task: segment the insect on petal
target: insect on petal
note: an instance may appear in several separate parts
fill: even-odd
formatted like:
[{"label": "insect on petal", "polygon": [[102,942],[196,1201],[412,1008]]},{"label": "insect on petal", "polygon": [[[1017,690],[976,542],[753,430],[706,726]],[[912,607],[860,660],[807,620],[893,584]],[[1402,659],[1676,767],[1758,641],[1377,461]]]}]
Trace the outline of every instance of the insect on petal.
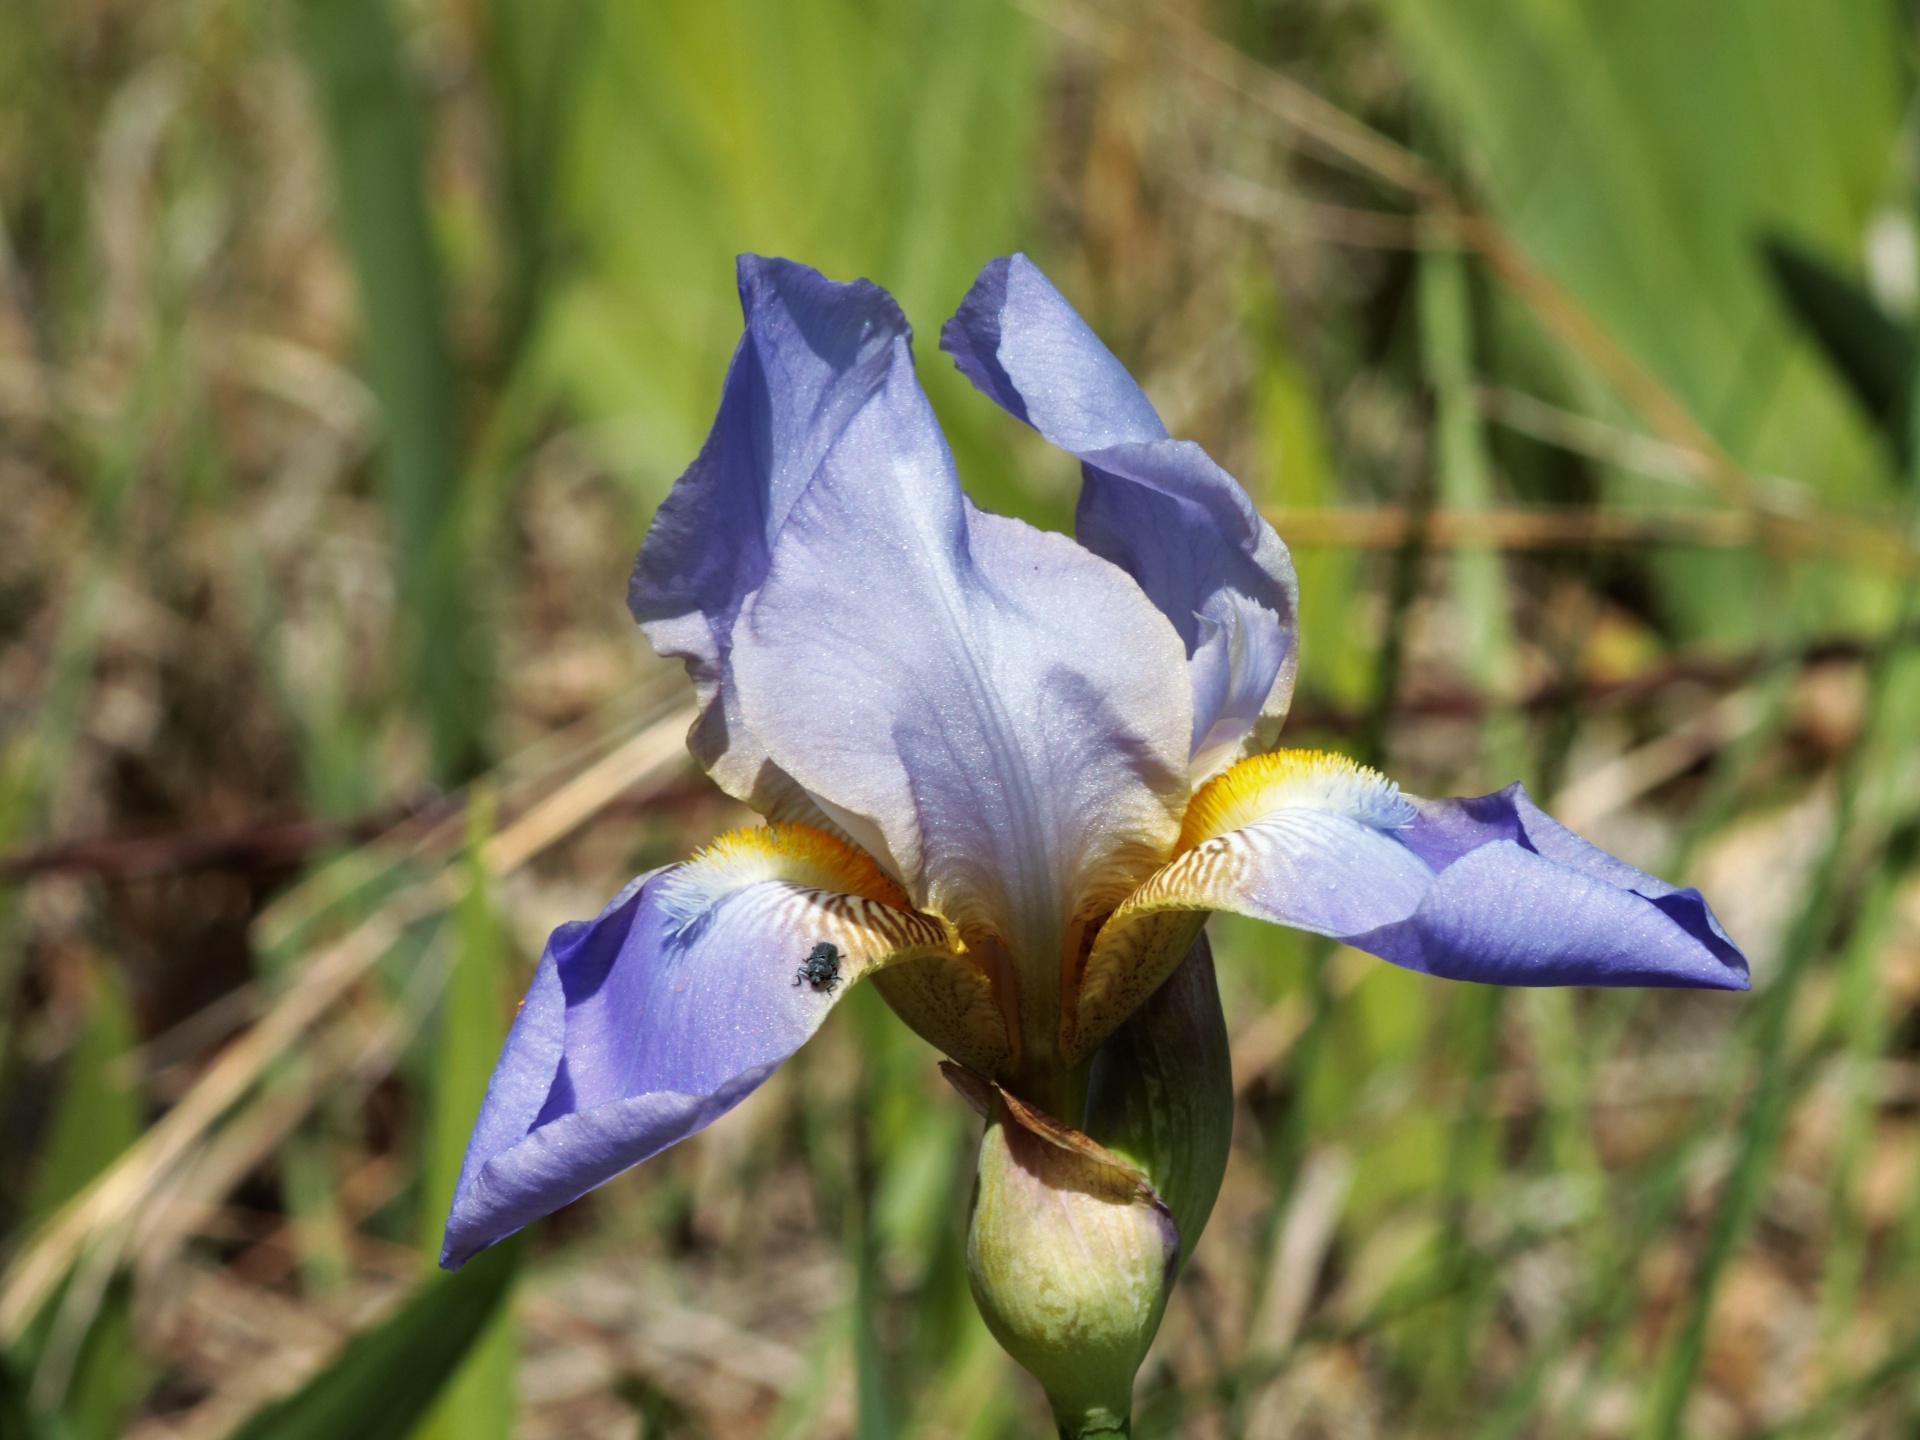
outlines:
[{"label": "insect on petal", "polygon": [[826,833],[795,824],[733,831],[681,864],[641,877],[594,921],[563,926],[554,932],[502,1054],[468,1149],[447,1227],[442,1264],[457,1266],[479,1250],[714,1121],[756,1088],[809,1037],[852,983],[885,966],[949,950],[945,925],[914,910],[870,858]]}]

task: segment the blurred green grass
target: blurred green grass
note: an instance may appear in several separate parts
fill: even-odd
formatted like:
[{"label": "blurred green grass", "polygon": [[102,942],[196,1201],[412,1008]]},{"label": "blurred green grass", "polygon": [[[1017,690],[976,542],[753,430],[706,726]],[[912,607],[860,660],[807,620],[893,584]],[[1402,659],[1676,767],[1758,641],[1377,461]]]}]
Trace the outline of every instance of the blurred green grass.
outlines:
[{"label": "blurred green grass", "polygon": [[[440,1330],[426,1262],[493,1051],[546,930],[742,816],[670,759],[680,690],[623,616],[624,574],[653,507],[700,443],[737,329],[731,257],[755,249],[888,284],[919,329],[922,373],[976,499],[1047,526],[1071,523],[1073,469],[971,394],[931,342],[981,262],[1029,249],[1145,381],[1177,433],[1203,440],[1302,545],[1303,672],[1289,740],[1372,754],[1417,792],[1484,790],[1519,776],[1631,860],[1703,887],[1757,961],[1754,997],[1506,992],[1440,985],[1301,937],[1216,921],[1238,1096],[1234,1165],[1141,1382],[1141,1437],[1909,1435],[1920,1420],[1920,905],[1913,882],[1920,672],[1907,648],[1912,555],[1896,408],[1854,398],[1802,287],[1776,285],[1763,246],[1781,235],[1900,333],[1915,308],[1909,16],[1879,3],[1758,0],[1234,0],[1169,6],[1086,0],[391,1],[21,0],[0,12],[0,761],[0,1205],[12,1267],[0,1281],[0,1425],[54,1438],[223,1436],[310,1375],[315,1416],[412,1394],[420,1435],[1007,1437],[1045,1434],[1044,1404],[987,1337],[966,1293],[962,1228],[975,1124],[876,996],[858,992],[789,1069],[728,1119],[540,1227],[503,1305],[430,1415],[421,1369],[373,1363],[377,1336]],[[1683,510],[1751,522],[1730,545],[1612,544],[1605,526]],[[1502,546],[1496,524],[1547,510],[1560,539]]]}]

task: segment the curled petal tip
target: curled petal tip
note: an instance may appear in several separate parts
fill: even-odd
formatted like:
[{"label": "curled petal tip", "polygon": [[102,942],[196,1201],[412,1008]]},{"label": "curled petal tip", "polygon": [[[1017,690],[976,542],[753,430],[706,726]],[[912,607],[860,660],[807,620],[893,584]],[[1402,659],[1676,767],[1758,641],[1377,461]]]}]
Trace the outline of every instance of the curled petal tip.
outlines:
[{"label": "curled petal tip", "polygon": [[1075,530],[1082,545],[1128,572],[1179,635],[1188,655],[1194,710],[1189,765],[1202,778],[1250,747],[1262,718],[1278,723],[1291,692],[1297,585],[1287,550],[1238,483],[1193,443],[1173,440],[1144,391],[1045,275],[1022,254],[990,262],[942,333],[942,347],[981,392],[1082,462],[1083,483]]},{"label": "curled petal tip", "polygon": [[1594,846],[1546,815],[1518,783],[1490,796],[1418,802],[1419,816],[1400,836],[1408,849],[1436,868],[1436,884],[1408,921],[1350,942],[1400,964],[1450,978],[1520,985],[1640,986],[1745,990],[1750,984],[1748,963],[1697,890],[1672,885]]}]

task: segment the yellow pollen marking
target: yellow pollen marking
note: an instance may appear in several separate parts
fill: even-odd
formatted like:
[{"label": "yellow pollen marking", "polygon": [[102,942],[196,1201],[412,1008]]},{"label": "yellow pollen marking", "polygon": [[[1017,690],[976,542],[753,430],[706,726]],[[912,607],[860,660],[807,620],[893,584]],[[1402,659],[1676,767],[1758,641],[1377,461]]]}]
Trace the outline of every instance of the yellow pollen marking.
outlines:
[{"label": "yellow pollen marking", "polygon": [[1193,797],[1185,815],[1175,856],[1257,821],[1277,810],[1294,806],[1344,813],[1377,828],[1394,829],[1412,822],[1415,812],[1391,779],[1342,755],[1317,750],[1285,749],[1246,758],[1207,782]]},{"label": "yellow pollen marking", "polygon": [[1163,981],[1184,956],[1210,910],[1223,909],[1249,913],[1238,902],[1266,835],[1261,822],[1276,822],[1287,811],[1327,811],[1384,831],[1411,824],[1418,813],[1390,779],[1345,757],[1322,751],[1283,750],[1244,759],[1202,786],[1190,802],[1174,857],[1145,881],[1110,916],[1095,939],[1080,982],[1070,1033],[1063,1032],[1063,1046],[1071,1063],[1088,1055]]},{"label": "yellow pollen marking", "polygon": [[675,915],[690,922],[731,892],[759,882],[778,881],[802,888],[852,895],[903,911],[914,910],[908,897],[868,854],[820,830],[798,823],[776,823],[728,831],[701,848],[672,874],[664,902]]}]

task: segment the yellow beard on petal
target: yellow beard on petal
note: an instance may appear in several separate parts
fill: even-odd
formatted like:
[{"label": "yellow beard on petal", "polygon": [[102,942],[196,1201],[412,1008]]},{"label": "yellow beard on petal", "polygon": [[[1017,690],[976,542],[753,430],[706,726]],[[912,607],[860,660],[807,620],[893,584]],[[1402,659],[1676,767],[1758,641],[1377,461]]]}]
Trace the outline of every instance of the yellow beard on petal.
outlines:
[{"label": "yellow beard on petal", "polygon": [[[904,892],[867,853],[824,831],[799,823],[776,823],[724,833],[662,877],[661,901],[678,927],[692,927],[729,896],[760,886],[761,903],[776,906],[794,933],[827,939],[842,951],[842,978],[853,981],[871,974],[888,1000],[922,1036],[983,1074],[998,1074],[1009,1062],[1015,1048],[986,973],[968,956],[951,924],[940,915],[915,909]],[[807,953],[804,945],[795,945],[796,963]]]},{"label": "yellow beard on petal", "polygon": [[806,889],[850,894],[906,911],[914,909],[908,897],[868,854],[817,828],[795,823],[775,823],[729,831],[700,849],[673,873],[664,901],[675,916],[690,920],[706,911],[723,896],[748,885],[766,881],[779,881]]},{"label": "yellow beard on petal", "polygon": [[1206,783],[1190,802],[1175,853],[1182,854],[1205,842],[1255,822],[1278,809],[1297,806],[1346,814],[1376,828],[1395,829],[1412,822],[1415,812],[1394,781],[1342,755],[1316,750],[1286,749],[1247,758]]},{"label": "yellow beard on petal", "polygon": [[1240,879],[1251,827],[1283,811],[1305,809],[1339,813],[1378,829],[1398,829],[1412,822],[1418,812],[1388,777],[1337,754],[1296,748],[1246,758],[1203,785],[1190,802],[1173,859],[1145,881],[1106,919],[1080,975],[1064,1049],[1075,1059],[1090,1053],[1176,967],[1210,912],[1229,902]]}]

